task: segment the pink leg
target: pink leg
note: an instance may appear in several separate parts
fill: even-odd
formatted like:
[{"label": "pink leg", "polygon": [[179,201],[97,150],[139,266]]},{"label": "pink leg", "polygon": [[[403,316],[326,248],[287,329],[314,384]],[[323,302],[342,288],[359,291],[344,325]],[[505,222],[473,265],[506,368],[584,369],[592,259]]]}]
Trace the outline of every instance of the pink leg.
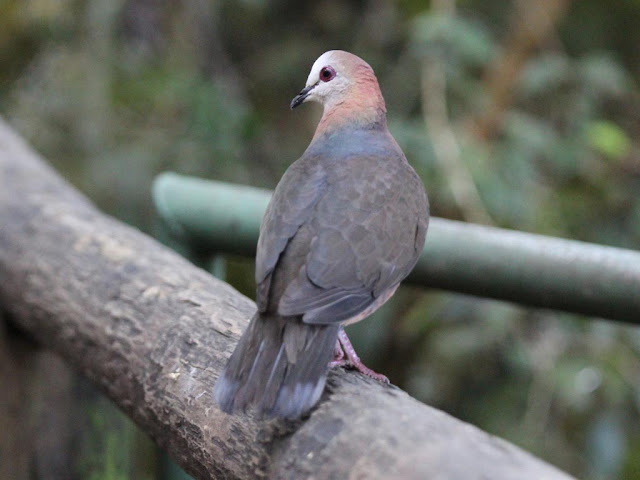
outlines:
[{"label": "pink leg", "polygon": [[369,377],[387,384],[390,383],[387,377],[372,370],[363,364],[356,352],[343,328],[340,328],[338,340],[334,354],[334,360],[329,363],[329,367],[331,368],[339,366],[349,366],[355,369],[361,373]]}]

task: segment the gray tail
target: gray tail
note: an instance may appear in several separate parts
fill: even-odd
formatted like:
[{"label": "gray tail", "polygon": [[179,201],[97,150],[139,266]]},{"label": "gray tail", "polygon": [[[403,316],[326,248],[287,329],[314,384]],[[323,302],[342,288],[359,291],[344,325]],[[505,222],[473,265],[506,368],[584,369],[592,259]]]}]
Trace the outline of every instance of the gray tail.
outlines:
[{"label": "gray tail", "polygon": [[236,347],[214,389],[214,399],[226,413],[255,407],[260,416],[296,419],[316,405],[324,389],[329,362],[332,358],[340,325],[306,325],[298,318],[261,315],[257,312]]}]

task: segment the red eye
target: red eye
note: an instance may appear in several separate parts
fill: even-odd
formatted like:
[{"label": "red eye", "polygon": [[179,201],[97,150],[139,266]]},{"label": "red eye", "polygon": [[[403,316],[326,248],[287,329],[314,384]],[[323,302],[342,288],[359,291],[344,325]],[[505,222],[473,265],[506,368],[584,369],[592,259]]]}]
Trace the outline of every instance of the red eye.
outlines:
[{"label": "red eye", "polygon": [[336,73],[334,69],[330,66],[326,66],[321,69],[319,76],[319,79],[324,82],[328,82],[332,80],[336,75]]}]

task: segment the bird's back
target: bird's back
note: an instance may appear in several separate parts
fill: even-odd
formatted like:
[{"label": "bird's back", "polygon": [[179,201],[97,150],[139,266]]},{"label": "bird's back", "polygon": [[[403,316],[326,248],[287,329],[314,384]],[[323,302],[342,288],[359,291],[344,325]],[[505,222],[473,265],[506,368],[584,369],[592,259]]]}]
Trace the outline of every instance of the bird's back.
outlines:
[{"label": "bird's back", "polygon": [[[271,310],[286,314],[305,315],[305,321],[312,323],[327,323],[340,322],[364,309],[385,290],[396,286],[412,269],[422,249],[428,222],[428,201],[421,181],[385,128],[356,130],[316,139],[301,158],[290,167],[272,198],[272,206],[264,220],[261,236],[272,236],[271,228],[280,230],[283,212],[298,212],[283,222],[297,224],[296,231],[287,241],[274,269],[268,300]],[[312,312],[314,305],[303,307],[318,289],[331,292],[332,296],[324,303],[333,302],[333,306],[314,316]],[[299,190],[311,179],[316,192],[300,211],[292,207],[292,200],[301,195],[307,200],[310,196]],[[341,292],[353,309],[344,309],[344,303],[335,302]],[[259,250],[257,260],[273,261]]]}]

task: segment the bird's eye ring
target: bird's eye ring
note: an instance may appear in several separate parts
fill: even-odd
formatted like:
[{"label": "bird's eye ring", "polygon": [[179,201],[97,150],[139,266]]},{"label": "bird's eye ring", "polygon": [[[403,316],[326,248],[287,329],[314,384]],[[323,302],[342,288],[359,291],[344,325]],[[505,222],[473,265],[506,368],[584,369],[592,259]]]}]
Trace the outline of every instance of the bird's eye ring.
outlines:
[{"label": "bird's eye ring", "polygon": [[324,82],[328,82],[335,78],[336,74],[336,73],[333,67],[329,66],[326,66],[321,69],[319,76],[319,79]]}]

